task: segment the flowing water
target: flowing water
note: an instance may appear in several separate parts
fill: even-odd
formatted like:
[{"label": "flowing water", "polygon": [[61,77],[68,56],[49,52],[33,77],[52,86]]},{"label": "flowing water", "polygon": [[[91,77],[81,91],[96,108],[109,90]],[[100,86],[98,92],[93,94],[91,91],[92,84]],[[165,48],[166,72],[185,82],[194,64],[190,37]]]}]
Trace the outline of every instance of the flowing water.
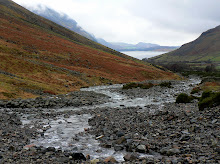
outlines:
[{"label": "flowing water", "polygon": [[[70,150],[79,152],[83,152],[85,155],[89,153],[92,158],[102,158],[112,156],[119,161],[123,161],[123,156],[127,153],[122,151],[117,153],[112,149],[105,149],[100,147],[98,140],[96,140],[94,136],[84,133],[85,128],[89,128],[88,119],[93,116],[88,114],[78,115],[73,115],[69,117],[65,117],[65,111],[87,110],[105,107],[115,108],[116,107],[142,107],[143,111],[146,107],[153,104],[158,105],[158,109],[162,109],[164,103],[170,102],[174,102],[177,94],[183,92],[189,92],[196,84],[200,83],[200,78],[193,78],[186,81],[180,81],[175,83],[172,88],[167,88],[162,90],[154,89],[155,87],[148,91],[143,96],[132,98],[125,94],[120,93],[119,91],[122,85],[100,86],[80,89],[83,91],[92,91],[104,94],[110,97],[109,102],[103,104],[92,106],[85,106],[77,108],[73,108],[51,109],[50,111],[64,113],[59,115],[52,119],[47,119],[37,118],[32,115],[23,115],[22,118],[23,126],[28,126],[32,127],[37,124],[44,128],[44,136],[40,137],[30,142],[38,146],[61,148],[64,150]],[[44,112],[48,112],[48,110],[44,109]],[[42,128],[38,128],[41,130],[42,132]]]}]

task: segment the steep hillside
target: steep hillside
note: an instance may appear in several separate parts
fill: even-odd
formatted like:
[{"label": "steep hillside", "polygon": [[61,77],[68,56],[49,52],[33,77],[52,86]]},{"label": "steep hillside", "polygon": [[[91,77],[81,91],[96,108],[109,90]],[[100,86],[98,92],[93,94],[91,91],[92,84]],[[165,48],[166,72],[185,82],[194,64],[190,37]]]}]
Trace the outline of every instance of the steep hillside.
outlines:
[{"label": "steep hillside", "polygon": [[176,77],[171,73],[162,71],[140,61],[135,60],[130,57],[103,46],[52,22],[36,15],[18,5],[10,0],[0,0],[0,99],[17,98],[22,98],[35,97],[44,94],[61,94],[76,90],[81,87],[111,83],[119,83],[133,81],[141,81],[147,79],[157,79],[161,78],[166,79]]},{"label": "steep hillside", "polygon": [[202,34],[199,38],[194,41],[193,41],[182,46],[178,49],[169,53],[154,57],[150,59],[151,61],[159,63],[173,63],[177,62],[194,63],[209,63],[220,64],[220,26],[217,27],[209,30],[203,33]]},{"label": "steep hillside", "polygon": [[36,14],[41,16],[52,21],[77,33],[91,40],[96,41],[96,38],[87,32],[82,28],[80,27],[76,21],[71,18],[70,18],[65,14],[61,14],[52,9],[47,7],[39,6],[39,8],[37,9],[29,9]]}]

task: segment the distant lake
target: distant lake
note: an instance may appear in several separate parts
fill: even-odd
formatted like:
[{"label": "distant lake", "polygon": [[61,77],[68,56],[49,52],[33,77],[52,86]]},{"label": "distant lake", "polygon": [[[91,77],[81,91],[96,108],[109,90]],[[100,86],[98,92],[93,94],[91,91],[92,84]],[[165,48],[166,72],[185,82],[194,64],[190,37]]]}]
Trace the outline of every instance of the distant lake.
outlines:
[{"label": "distant lake", "polygon": [[167,51],[122,51],[120,52],[130,56],[137,58],[141,60],[144,58],[149,58],[163,54],[169,52]]}]

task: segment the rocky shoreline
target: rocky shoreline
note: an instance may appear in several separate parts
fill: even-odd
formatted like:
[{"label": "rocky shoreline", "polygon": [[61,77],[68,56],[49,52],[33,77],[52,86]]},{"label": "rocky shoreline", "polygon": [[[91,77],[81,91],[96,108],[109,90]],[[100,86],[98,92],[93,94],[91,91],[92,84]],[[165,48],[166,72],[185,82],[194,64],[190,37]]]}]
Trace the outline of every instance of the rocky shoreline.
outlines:
[{"label": "rocky shoreline", "polygon": [[[87,91],[80,91],[66,95],[43,98],[24,100],[1,101],[0,106],[0,163],[109,163],[172,163],[220,163],[220,147],[219,143],[220,135],[220,106],[200,111],[196,102],[186,104],[164,103],[160,105],[150,105],[131,107],[127,107],[123,105],[119,107],[99,107],[88,109],[62,111],[58,108],[72,106],[73,108],[78,107],[92,106],[105,103],[109,101],[109,97],[103,94]],[[51,126],[44,127],[40,122],[29,125],[24,125],[21,118],[25,115],[29,115],[30,119],[43,119],[47,120],[52,119],[56,120],[61,116],[68,119],[72,116],[87,114],[92,116],[87,123],[91,126],[78,134],[80,136],[85,136],[90,135],[99,142],[103,150],[93,150],[102,155],[106,149],[114,149],[115,154],[123,152],[123,161],[118,161],[113,156],[96,158],[93,157],[88,154],[83,154],[75,148],[72,150],[64,150],[61,148],[37,146],[31,142],[40,137],[44,137],[45,133]],[[120,93],[132,98],[143,96],[146,90],[135,89],[126,91],[119,89],[113,89]],[[167,89],[156,88],[146,91],[153,93],[166,93]],[[73,140],[78,141],[77,135]]]}]

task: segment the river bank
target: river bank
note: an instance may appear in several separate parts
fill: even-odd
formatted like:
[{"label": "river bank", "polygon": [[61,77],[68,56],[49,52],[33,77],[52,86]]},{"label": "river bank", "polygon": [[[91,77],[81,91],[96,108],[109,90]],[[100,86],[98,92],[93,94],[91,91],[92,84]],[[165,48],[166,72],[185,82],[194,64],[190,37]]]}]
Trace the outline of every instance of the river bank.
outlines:
[{"label": "river bank", "polygon": [[0,163],[75,163],[77,159],[84,160],[87,162],[108,161],[124,163],[185,163],[218,163],[220,150],[219,147],[219,128],[220,120],[219,111],[220,107],[199,111],[197,102],[186,104],[178,104],[174,103],[176,97],[178,93],[183,92],[189,93],[193,87],[199,83],[200,79],[193,79],[185,81],[172,82],[173,88],[163,88],[158,86],[147,90],[138,88],[127,90],[122,90],[120,85],[105,86],[86,88],[79,92],[66,96],[70,99],[66,102],[72,101],[81,103],[64,103],[60,100],[68,99],[64,96],[58,101],[58,105],[45,106],[33,106],[29,109],[22,106],[14,108],[10,108],[4,105],[0,110],[1,119],[0,132],[1,141],[0,154]]}]

